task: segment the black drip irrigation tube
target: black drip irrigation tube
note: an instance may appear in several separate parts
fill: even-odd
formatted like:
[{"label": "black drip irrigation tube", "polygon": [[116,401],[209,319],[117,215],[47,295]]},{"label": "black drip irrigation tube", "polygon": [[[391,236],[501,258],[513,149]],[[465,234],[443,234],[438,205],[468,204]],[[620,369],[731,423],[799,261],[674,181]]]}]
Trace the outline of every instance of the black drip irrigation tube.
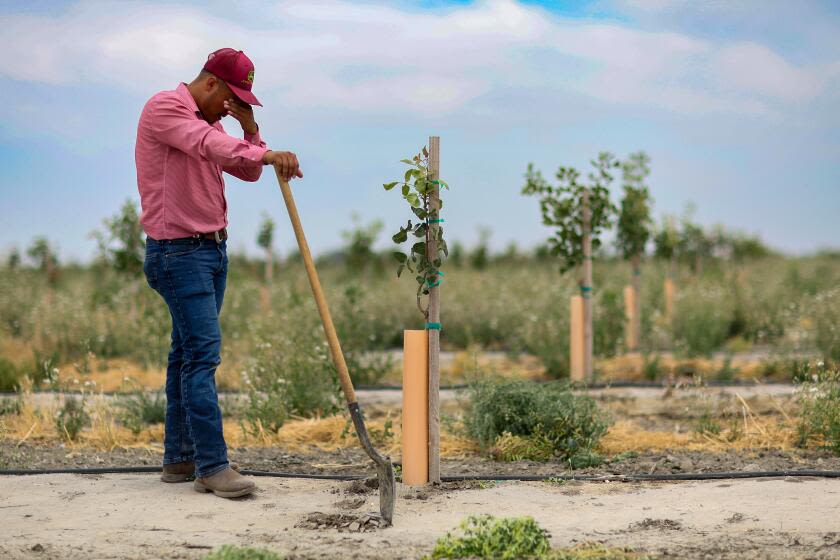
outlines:
[{"label": "black drip irrigation tube", "polygon": [[[521,475],[513,474],[441,476],[441,482],[494,481],[582,481],[605,482],[611,481],[622,482],[647,481],[682,481],[798,477],[840,478],[840,471],[806,470],[782,470],[780,471],[748,471],[633,475],[582,475],[566,474],[544,475]],[[151,466],[134,466],[130,467],[104,467],[37,469],[12,469],[0,470],[0,476],[13,476],[59,474],[88,474],[161,473],[161,467]],[[260,477],[345,481],[364,480],[371,477],[362,475],[318,474],[278,472],[244,469],[238,472],[244,475]]]}]

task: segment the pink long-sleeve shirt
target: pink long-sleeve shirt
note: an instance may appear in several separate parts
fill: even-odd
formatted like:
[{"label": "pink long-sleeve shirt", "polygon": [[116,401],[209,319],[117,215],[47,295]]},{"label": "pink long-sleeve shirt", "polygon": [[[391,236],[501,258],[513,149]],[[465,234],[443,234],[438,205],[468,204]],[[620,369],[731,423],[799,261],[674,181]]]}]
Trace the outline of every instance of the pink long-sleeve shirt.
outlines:
[{"label": "pink long-sleeve shirt", "polygon": [[135,153],[138,186],[142,209],[140,221],[145,232],[154,239],[169,239],[216,231],[228,226],[223,171],[246,181],[258,181],[262,171],[262,159],[267,149],[259,134],[245,134],[244,140],[227,135],[220,122],[210,124],[205,121],[186,85],[182,82],[176,89],[159,92],[146,103],[139,120]]}]

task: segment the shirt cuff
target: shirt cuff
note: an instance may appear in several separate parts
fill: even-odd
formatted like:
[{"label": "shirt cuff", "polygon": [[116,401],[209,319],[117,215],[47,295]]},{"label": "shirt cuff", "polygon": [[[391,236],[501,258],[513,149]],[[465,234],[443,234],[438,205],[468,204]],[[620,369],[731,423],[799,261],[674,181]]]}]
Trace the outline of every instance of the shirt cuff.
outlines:
[{"label": "shirt cuff", "polygon": [[260,165],[264,165],[263,158],[266,152],[270,150],[263,146],[253,146],[248,150],[248,154],[252,160]]}]

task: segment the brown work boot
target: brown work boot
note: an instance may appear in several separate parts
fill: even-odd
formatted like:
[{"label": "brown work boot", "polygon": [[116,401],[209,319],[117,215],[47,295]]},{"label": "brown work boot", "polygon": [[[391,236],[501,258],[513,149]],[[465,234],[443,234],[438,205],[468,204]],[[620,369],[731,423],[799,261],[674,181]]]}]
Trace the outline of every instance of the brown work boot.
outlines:
[{"label": "brown work boot", "polygon": [[212,492],[221,497],[232,498],[244,496],[253,492],[256,487],[255,483],[234,470],[228,468],[208,477],[196,477],[194,484],[194,489],[198,492]]},{"label": "brown work boot", "polygon": [[[175,483],[186,482],[194,479],[195,469],[195,464],[192,460],[187,462],[183,462],[163,465],[162,470],[161,481],[168,483]],[[233,462],[229,462],[230,468],[236,471],[240,470],[239,464]]]}]

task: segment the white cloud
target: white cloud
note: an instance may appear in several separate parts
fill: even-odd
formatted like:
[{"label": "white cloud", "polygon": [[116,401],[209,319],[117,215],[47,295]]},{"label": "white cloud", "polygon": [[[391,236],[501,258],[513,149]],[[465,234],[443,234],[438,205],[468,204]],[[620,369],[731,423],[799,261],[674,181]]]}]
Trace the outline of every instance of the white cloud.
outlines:
[{"label": "white cloud", "polygon": [[766,47],[753,43],[740,43],[722,48],[714,55],[712,61],[716,75],[722,86],[728,86],[738,91],[764,97],[770,97],[785,101],[800,101],[815,98],[824,88],[824,80],[819,69],[804,69],[795,67]]},{"label": "white cloud", "polygon": [[[409,111],[426,115],[456,111],[485,94],[501,88],[580,94],[616,105],[703,115],[709,112],[760,114],[783,113],[787,104],[803,104],[826,92],[831,82],[823,77],[825,66],[796,66],[765,45],[747,42],[718,43],[680,33],[639,30],[627,24],[561,18],[511,0],[488,0],[456,9],[422,11],[336,0],[278,0],[266,16],[273,25],[251,26],[230,18],[216,17],[197,7],[176,7],[149,2],[119,3],[80,2],[62,15],[5,15],[0,46],[7,55],[0,62],[0,73],[15,80],[60,84],[75,83],[110,84],[139,93],[171,86],[194,75],[208,52],[222,45],[241,46],[256,62],[256,94],[300,107],[323,107],[353,111]],[[655,11],[663,8],[662,2],[645,1],[642,7]],[[550,73],[539,65],[550,59]]]}]

